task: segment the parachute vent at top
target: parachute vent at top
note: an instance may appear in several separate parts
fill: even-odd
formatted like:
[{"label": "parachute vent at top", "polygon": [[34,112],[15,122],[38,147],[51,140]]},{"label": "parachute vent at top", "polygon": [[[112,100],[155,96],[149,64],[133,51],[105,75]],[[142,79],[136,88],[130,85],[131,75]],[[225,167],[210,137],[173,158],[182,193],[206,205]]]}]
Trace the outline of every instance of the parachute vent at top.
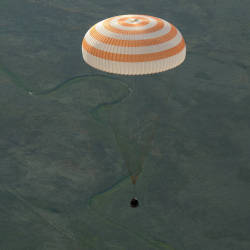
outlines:
[{"label": "parachute vent at top", "polygon": [[175,26],[160,18],[146,15],[122,15],[109,18],[99,22],[89,29],[85,35],[82,42],[82,51],[83,57],[86,63],[95,68],[106,72],[125,75],[140,75],[157,73],[171,69],[179,65],[185,60],[186,52],[186,44],[180,32]]}]

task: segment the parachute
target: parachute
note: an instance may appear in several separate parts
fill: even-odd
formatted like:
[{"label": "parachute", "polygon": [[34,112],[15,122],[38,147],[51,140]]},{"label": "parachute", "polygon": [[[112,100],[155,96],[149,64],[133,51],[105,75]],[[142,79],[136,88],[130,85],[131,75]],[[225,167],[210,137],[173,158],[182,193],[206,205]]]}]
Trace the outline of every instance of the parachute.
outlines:
[{"label": "parachute", "polygon": [[160,18],[144,15],[122,15],[109,18],[99,22],[89,29],[85,35],[82,42],[82,52],[85,62],[91,66],[102,71],[116,74],[129,75],[135,75],[152,74],[157,73],[171,69],[179,65],[185,60],[186,52],[186,46],[183,37],[178,29],[170,23]]},{"label": "parachute", "polygon": [[[92,67],[105,72],[122,75],[144,75],[153,74],[169,70],[174,68],[181,64],[185,59],[186,55],[186,45],[183,37],[179,30],[172,24],[163,19],[147,15],[130,14],[128,15],[122,15],[108,18],[99,22],[90,28],[85,35],[82,42],[82,53],[84,61]],[[133,149],[132,145],[128,138],[120,136],[114,129],[115,137],[120,148],[131,177],[132,182],[134,185],[141,171],[141,165],[144,160],[144,157],[131,156]],[[137,144],[134,147],[141,146],[142,156],[149,152],[149,147]],[[149,133],[146,139],[147,144],[151,143],[154,129],[151,129],[151,134]]]}]

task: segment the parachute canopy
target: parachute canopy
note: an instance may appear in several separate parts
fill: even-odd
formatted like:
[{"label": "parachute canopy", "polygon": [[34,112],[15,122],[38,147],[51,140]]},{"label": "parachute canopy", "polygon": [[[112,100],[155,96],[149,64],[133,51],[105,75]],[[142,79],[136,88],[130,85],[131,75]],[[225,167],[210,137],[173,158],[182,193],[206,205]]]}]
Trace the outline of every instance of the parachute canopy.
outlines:
[{"label": "parachute canopy", "polygon": [[179,65],[184,61],[186,54],[186,44],[179,30],[172,24],[160,18],[146,15],[140,15],[132,14],[130,15],[122,15],[109,18],[99,22],[90,28],[85,35],[82,42],[82,51],[83,57],[86,63],[95,68],[106,72],[125,75],[137,75],[157,73],[171,69]]}]

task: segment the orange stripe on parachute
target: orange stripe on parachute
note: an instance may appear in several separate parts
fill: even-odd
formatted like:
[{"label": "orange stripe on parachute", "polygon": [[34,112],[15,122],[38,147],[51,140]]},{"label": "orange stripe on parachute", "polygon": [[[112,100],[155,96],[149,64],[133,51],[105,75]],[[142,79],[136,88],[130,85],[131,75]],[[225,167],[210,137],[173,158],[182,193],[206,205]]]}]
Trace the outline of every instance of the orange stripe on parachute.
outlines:
[{"label": "orange stripe on parachute", "polygon": [[121,54],[109,52],[104,51],[96,48],[88,44],[85,39],[83,39],[82,46],[88,53],[94,56],[108,60],[120,62],[144,62],[158,60],[167,58],[175,55],[181,52],[185,47],[185,42],[183,38],[182,38],[181,42],[173,48],[165,50],[159,52],[142,54]]},{"label": "orange stripe on parachute", "polygon": [[90,29],[89,33],[94,39],[106,44],[124,47],[131,47],[148,46],[155,45],[166,42],[174,38],[177,34],[177,30],[171,23],[171,28],[169,32],[161,36],[155,38],[139,40],[125,40],[112,38],[104,35],[98,32],[95,27],[97,25],[95,25]]}]

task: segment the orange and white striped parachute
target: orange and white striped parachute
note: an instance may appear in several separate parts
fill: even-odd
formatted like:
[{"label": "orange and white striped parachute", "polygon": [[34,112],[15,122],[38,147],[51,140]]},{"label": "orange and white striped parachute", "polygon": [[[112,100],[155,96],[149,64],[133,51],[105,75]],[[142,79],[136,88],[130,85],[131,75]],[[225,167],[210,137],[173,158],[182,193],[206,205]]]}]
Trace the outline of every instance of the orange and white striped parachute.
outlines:
[{"label": "orange and white striped parachute", "polygon": [[171,69],[179,65],[184,61],[186,54],[186,44],[179,30],[172,24],[160,18],[146,15],[136,15],[122,15],[109,18],[99,22],[90,28],[85,35],[82,42],[82,52],[85,62],[95,68],[106,72],[125,75],[137,75],[157,73]]}]

